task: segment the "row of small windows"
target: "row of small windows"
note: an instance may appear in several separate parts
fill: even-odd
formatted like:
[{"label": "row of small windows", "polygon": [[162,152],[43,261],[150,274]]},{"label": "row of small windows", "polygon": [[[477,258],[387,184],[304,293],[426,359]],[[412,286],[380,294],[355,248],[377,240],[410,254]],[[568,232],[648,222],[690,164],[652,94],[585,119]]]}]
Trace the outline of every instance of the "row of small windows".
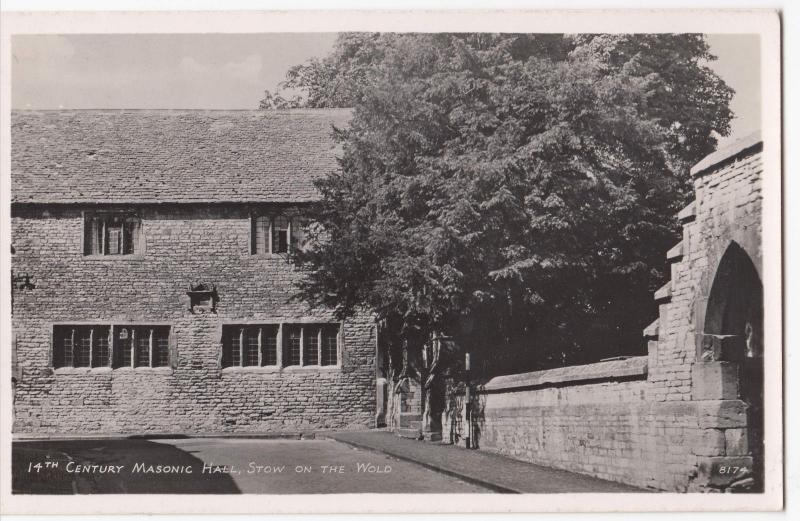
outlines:
[{"label": "row of small windows", "polygon": [[[85,215],[84,222],[84,255],[101,256],[131,255],[144,253],[141,220],[133,214],[119,213],[98,213]],[[288,253],[292,245],[292,238],[300,235],[299,222],[282,215],[258,215],[251,218],[251,254],[277,254]]]},{"label": "row of small windows", "polygon": [[53,328],[53,363],[55,368],[68,367],[165,367],[169,365],[169,326],[91,325],[60,325]]},{"label": "row of small windows", "polygon": [[[339,356],[339,327],[335,324],[263,324],[259,325],[224,325],[222,336],[222,367],[250,367],[337,366]],[[55,368],[72,367],[85,367],[89,368],[106,367],[116,368],[129,367],[168,367],[170,363],[170,327],[145,325],[58,325],[53,327],[53,364]]]},{"label": "row of small windows", "polygon": [[222,367],[277,366],[334,366],[338,364],[339,328],[334,324],[286,324],[280,325],[265,324],[261,325],[227,325],[223,327],[223,344]]}]

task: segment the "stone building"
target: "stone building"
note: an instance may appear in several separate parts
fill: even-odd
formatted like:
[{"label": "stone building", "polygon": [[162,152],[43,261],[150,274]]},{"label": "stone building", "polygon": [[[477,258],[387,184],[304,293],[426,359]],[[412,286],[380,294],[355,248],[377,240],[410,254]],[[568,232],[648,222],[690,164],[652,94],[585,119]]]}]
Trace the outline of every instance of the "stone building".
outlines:
[{"label": "stone building", "polygon": [[16,111],[12,113],[12,256],[15,381],[14,432],[21,435],[169,433],[207,433],[371,427],[375,421],[375,328],[371,316],[363,315],[341,323],[328,310],[312,309],[292,298],[298,274],[286,257],[292,248],[303,247],[303,212],[319,196],[312,181],[338,168],[331,127],[347,124],[348,110],[220,111]]},{"label": "stone building", "polygon": [[467,421],[463,395],[452,396],[445,417],[445,436],[460,444],[470,438],[473,445],[521,459],[648,488],[672,491],[760,490],[764,483],[764,379],[762,257],[762,176],[780,174],[763,171],[761,137],[755,133],[705,158],[691,170],[696,199],[677,215],[683,226],[683,239],[665,254],[671,266],[671,280],[653,295],[659,306],[659,316],[644,332],[648,355],[585,365],[497,377],[480,385],[472,410],[472,422]]}]

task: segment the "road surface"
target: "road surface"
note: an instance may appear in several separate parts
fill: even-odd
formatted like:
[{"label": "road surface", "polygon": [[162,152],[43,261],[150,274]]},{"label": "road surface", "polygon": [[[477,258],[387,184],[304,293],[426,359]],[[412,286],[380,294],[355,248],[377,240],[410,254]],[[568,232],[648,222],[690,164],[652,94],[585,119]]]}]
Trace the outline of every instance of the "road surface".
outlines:
[{"label": "road surface", "polygon": [[[351,447],[337,441],[324,439],[307,440],[218,438],[189,438],[154,440],[87,440],[14,442],[14,489],[16,493],[254,493],[262,494],[317,493],[476,493],[491,491],[409,462],[397,460],[381,454]],[[53,462],[40,467],[37,472],[36,463]]]}]

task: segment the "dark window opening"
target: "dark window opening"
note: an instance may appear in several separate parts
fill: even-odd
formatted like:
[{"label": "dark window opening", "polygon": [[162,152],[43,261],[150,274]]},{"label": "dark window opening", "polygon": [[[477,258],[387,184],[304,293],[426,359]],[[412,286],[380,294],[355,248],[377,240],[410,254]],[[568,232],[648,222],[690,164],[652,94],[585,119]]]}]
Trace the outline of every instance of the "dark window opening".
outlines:
[{"label": "dark window opening", "polygon": [[243,360],[243,366],[259,366],[260,362],[259,358],[260,354],[260,328],[247,328],[244,333],[243,344],[244,351]]},{"label": "dark window opening", "polygon": [[125,325],[123,326],[114,326],[115,336],[115,348],[116,358],[115,367],[169,367],[169,326],[131,326]]},{"label": "dark window opening", "polygon": [[290,222],[286,217],[278,216],[273,221],[273,242],[272,240],[273,253],[285,253],[289,251],[290,231]]},{"label": "dark window opening", "polygon": [[284,366],[293,366],[301,364],[301,328],[297,326],[288,326],[287,331],[286,352],[284,362]]},{"label": "dark window opening", "polygon": [[222,367],[252,367],[277,365],[277,341],[278,327],[274,325],[224,325],[223,329],[222,342]]},{"label": "dark window opening", "polygon": [[322,332],[321,365],[338,365],[338,327],[330,325],[322,328]]},{"label": "dark window opening", "polygon": [[57,326],[54,329],[54,367],[73,367],[73,357],[75,332],[73,328]]},{"label": "dark window opening", "polygon": [[253,226],[252,233],[252,244],[251,253],[255,254],[274,253],[272,254],[286,253],[289,251],[292,237],[292,224],[290,219],[284,216],[257,216],[252,219]]},{"label": "dark window opening", "polygon": [[95,340],[92,363],[92,367],[106,367],[110,366],[110,345],[108,332],[98,331],[99,335]]},{"label": "dark window opening", "polygon": [[116,359],[114,365],[116,367],[133,367],[132,347],[134,334],[130,326],[121,326],[115,329],[115,336],[114,340],[116,349],[115,348]]},{"label": "dark window opening", "polygon": [[319,351],[320,329],[319,327],[305,327],[304,342],[304,350],[303,365],[319,365]]},{"label": "dark window opening", "polygon": [[74,367],[90,367],[91,363],[92,333],[93,333],[92,328],[79,328],[76,332],[76,339],[74,349]]},{"label": "dark window opening", "polygon": [[53,363],[55,368],[66,367],[152,367],[169,366],[169,326],[89,325],[60,325],[54,327]]},{"label": "dark window opening", "polygon": [[84,255],[128,255],[141,253],[140,243],[141,223],[136,216],[124,214],[94,214],[86,216],[84,224]]},{"label": "dark window opening", "polygon": [[266,366],[274,366],[278,364],[277,351],[278,346],[277,341],[277,328],[275,325],[273,333],[271,328],[270,331],[262,337],[263,355],[262,363]]},{"label": "dark window opening", "polygon": [[110,362],[109,339],[109,326],[75,325],[67,325],[63,326],[54,326],[53,337],[53,367],[108,367]]},{"label": "dark window opening", "polygon": [[222,342],[222,367],[295,366],[334,366],[338,364],[338,326],[333,324],[284,324],[280,333],[280,326],[276,324],[261,324],[257,325],[223,325]]},{"label": "dark window opening", "polygon": [[153,346],[152,367],[167,367],[170,365],[169,344],[169,332],[168,328],[162,327],[154,328],[154,339]]},{"label": "dark window opening", "polygon": [[320,366],[330,366],[338,364],[338,326],[331,324],[290,325],[290,350],[300,350],[295,347],[294,340],[296,336],[298,344],[302,343],[302,359],[296,361],[296,355],[291,359],[293,363],[287,365]]},{"label": "dark window opening", "polygon": [[136,359],[135,363],[136,367],[145,367],[150,366],[150,356],[151,336],[147,330],[134,330],[138,333],[135,340],[135,351]]}]

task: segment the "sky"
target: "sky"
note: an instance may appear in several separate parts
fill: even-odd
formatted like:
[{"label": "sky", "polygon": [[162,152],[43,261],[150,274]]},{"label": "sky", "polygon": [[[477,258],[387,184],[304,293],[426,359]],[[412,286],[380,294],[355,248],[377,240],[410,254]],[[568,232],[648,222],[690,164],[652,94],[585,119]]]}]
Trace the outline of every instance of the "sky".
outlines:
[{"label": "sky", "polygon": [[[322,57],[330,51],[336,37],[336,33],[266,33],[256,34],[15,35],[12,41],[12,108],[19,109],[156,108],[189,109],[256,109],[265,89],[273,90],[289,68],[312,57]],[[719,59],[708,64],[736,91],[731,106],[735,116],[730,137],[721,139],[720,146],[760,128],[760,53],[758,35],[719,35],[708,35],[711,50]]]},{"label": "sky", "polygon": [[298,34],[274,33],[270,34],[58,35],[14,36],[12,42],[12,107],[16,109],[72,108],[149,108],[256,109],[265,89],[273,89],[291,66],[301,63],[313,56],[324,56],[332,47],[336,33]]}]

